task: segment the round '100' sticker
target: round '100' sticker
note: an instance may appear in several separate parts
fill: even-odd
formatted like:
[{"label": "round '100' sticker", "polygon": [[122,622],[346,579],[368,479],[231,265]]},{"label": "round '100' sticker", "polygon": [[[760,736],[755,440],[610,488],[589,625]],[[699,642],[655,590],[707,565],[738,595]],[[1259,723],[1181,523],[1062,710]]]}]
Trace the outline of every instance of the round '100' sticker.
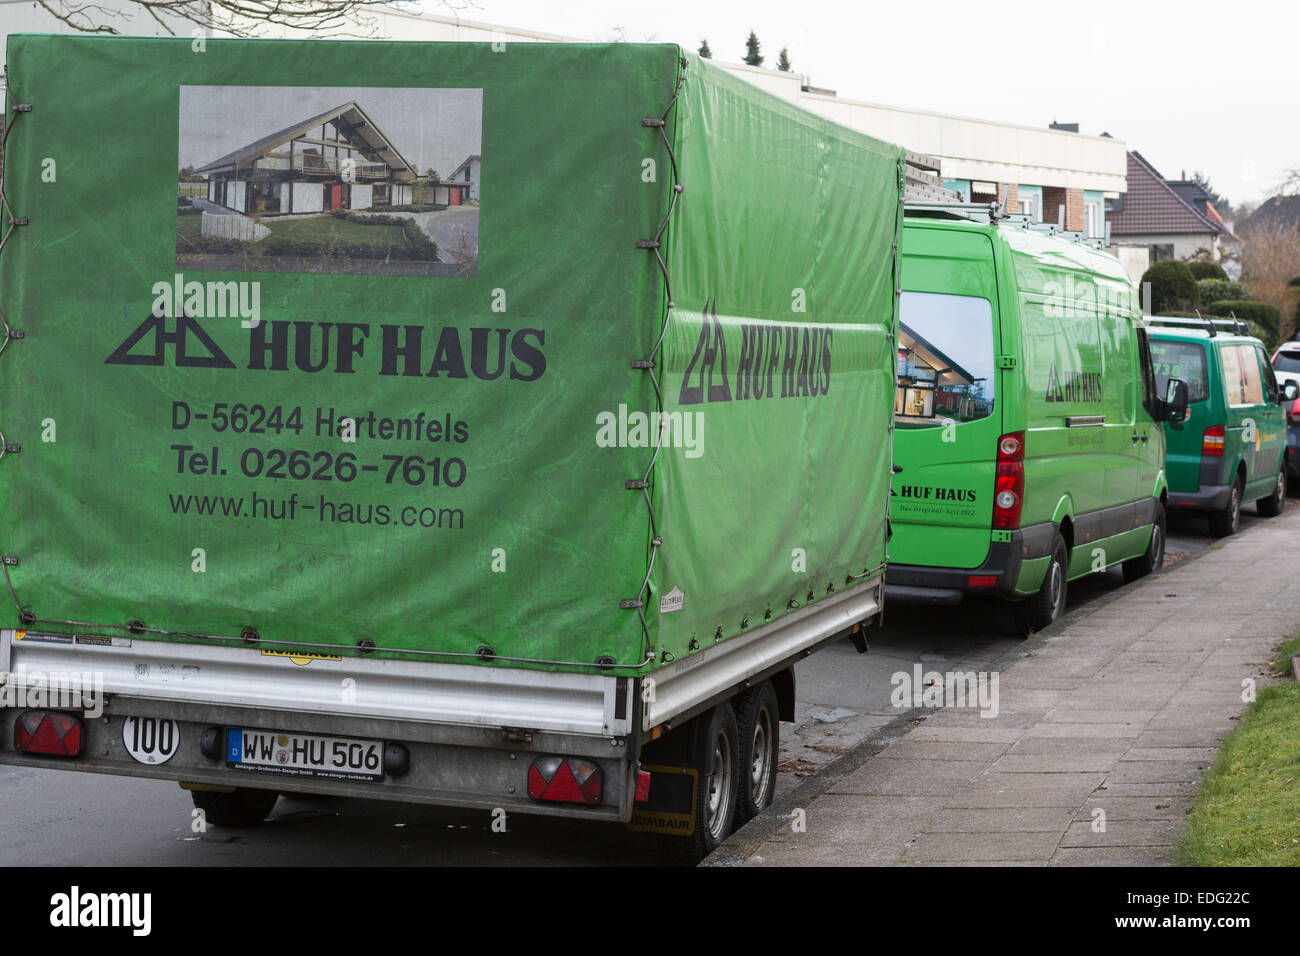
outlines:
[{"label": "round '100' sticker", "polygon": [[123,738],[126,749],[132,758],[143,764],[157,765],[167,762],[177,751],[180,739],[180,729],[177,721],[150,717],[140,717],[132,715],[125,718],[123,726]]}]

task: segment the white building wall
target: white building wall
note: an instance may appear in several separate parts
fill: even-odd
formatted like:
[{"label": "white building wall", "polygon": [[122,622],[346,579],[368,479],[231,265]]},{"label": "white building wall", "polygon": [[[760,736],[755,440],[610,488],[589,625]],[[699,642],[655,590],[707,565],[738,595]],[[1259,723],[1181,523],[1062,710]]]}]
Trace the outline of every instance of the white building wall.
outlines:
[{"label": "white building wall", "polygon": [[394,184],[391,189],[392,201],[392,205],[410,205],[413,200],[413,187],[409,185]]},{"label": "white building wall", "polygon": [[324,185],[313,183],[294,183],[292,190],[293,213],[322,211],[324,206]]},{"label": "white building wall", "polygon": [[229,185],[228,206],[242,212],[245,208],[246,187],[246,183],[242,181],[234,181]]},{"label": "white building wall", "polygon": [[367,209],[371,207],[373,189],[372,185],[360,185],[354,184],[351,188],[350,200],[352,209],[357,210]]}]

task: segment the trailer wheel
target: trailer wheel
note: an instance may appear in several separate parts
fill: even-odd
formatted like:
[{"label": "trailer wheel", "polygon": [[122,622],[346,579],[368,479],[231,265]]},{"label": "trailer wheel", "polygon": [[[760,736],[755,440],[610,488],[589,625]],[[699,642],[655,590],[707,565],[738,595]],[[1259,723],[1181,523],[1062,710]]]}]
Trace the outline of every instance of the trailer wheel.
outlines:
[{"label": "trailer wheel", "polygon": [[737,827],[747,822],[771,805],[775,792],[777,764],[779,759],[779,706],[775,691],[770,681],[765,681],[758,686],[750,689],[738,698],[736,708],[740,751],[738,795],[736,817]]},{"label": "trailer wheel", "polygon": [[1015,621],[1017,633],[1023,637],[1043,629],[1062,616],[1065,612],[1068,581],[1068,552],[1064,537],[1058,532],[1055,537],[1049,565],[1040,589],[1037,593],[1015,605]]},{"label": "trailer wheel", "polygon": [[740,752],[736,717],[730,702],[725,702],[695,720],[692,767],[698,772],[695,797],[694,832],[688,837],[665,837],[664,855],[677,865],[694,866],[720,845],[733,830],[737,800]]},{"label": "trailer wheel", "polygon": [[230,792],[192,790],[191,794],[194,805],[203,811],[207,822],[220,827],[241,828],[256,826],[262,823],[272,810],[279,797],[278,791],[247,788],[236,788]]}]

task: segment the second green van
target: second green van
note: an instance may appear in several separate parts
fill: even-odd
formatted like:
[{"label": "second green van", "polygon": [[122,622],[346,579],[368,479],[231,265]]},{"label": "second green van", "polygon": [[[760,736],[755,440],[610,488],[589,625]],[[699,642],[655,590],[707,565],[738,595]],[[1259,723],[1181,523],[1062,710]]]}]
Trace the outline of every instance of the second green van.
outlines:
[{"label": "second green van", "polygon": [[1068,581],[1118,565],[1129,580],[1157,570],[1163,563],[1168,492],[1163,421],[1181,421],[1186,412],[1187,384],[1172,378],[1165,393],[1158,393],[1147,335],[1134,287],[1115,258],[1088,245],[1033,230],[1020,223],[909,216],[904,223],[898,333],[890,555],[886,579],[891,599],[958,604],[968,592],[988,593],[1016,602],[1016,624],[1021,634],[1043,628],[1064,613]]}]

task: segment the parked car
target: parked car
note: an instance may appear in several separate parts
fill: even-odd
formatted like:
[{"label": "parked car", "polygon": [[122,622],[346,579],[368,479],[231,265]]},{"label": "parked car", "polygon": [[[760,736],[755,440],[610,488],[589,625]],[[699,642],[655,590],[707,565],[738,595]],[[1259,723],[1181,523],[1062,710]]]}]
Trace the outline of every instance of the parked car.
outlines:
[{"label": "parked car", "polygon": [[1189,410],[1181,431],[1167,431],[1167,465],[1171,508],[1208,512],[1210,533],[1219,537],[1233,534],[1239,529],[1241,504],[1254,500],[1261,516],[1280,515],[1285,502],[1287,470],[1286,416],[1279,404],[1284,395],[1262,342],[1246,334],[1246,326],[1232,320],[1157,318],[1148,318],[1157,385],[1175,377],[1188,383]]},{"label": "parked car", "polygon": [[908,217],[904,226],[894,446],[895,475],[890,500],[891,539],[886,591],[892,599],[955,604],[971,593],[986,593],[1016,602],[1016,626],[1021,633],[1040,630],[1064,613],[1068,581],[1120,564],[1130,580],[1160,568],[1164,557],[1165,437],[1160,422],[1186,414],[1186,386],[1157,390],[1136,294],[1116,259],[1081,242],[1038,232],[1028,224],[981,221],[972,214],[968,219]]},{"label": "parked car", "polygon": [[1300,341],[1290,341],[1284,343],[1275,350],[1271,364],[1279,384],[1283,384],[1288,381],[1294,381],[1300,387]]}]

